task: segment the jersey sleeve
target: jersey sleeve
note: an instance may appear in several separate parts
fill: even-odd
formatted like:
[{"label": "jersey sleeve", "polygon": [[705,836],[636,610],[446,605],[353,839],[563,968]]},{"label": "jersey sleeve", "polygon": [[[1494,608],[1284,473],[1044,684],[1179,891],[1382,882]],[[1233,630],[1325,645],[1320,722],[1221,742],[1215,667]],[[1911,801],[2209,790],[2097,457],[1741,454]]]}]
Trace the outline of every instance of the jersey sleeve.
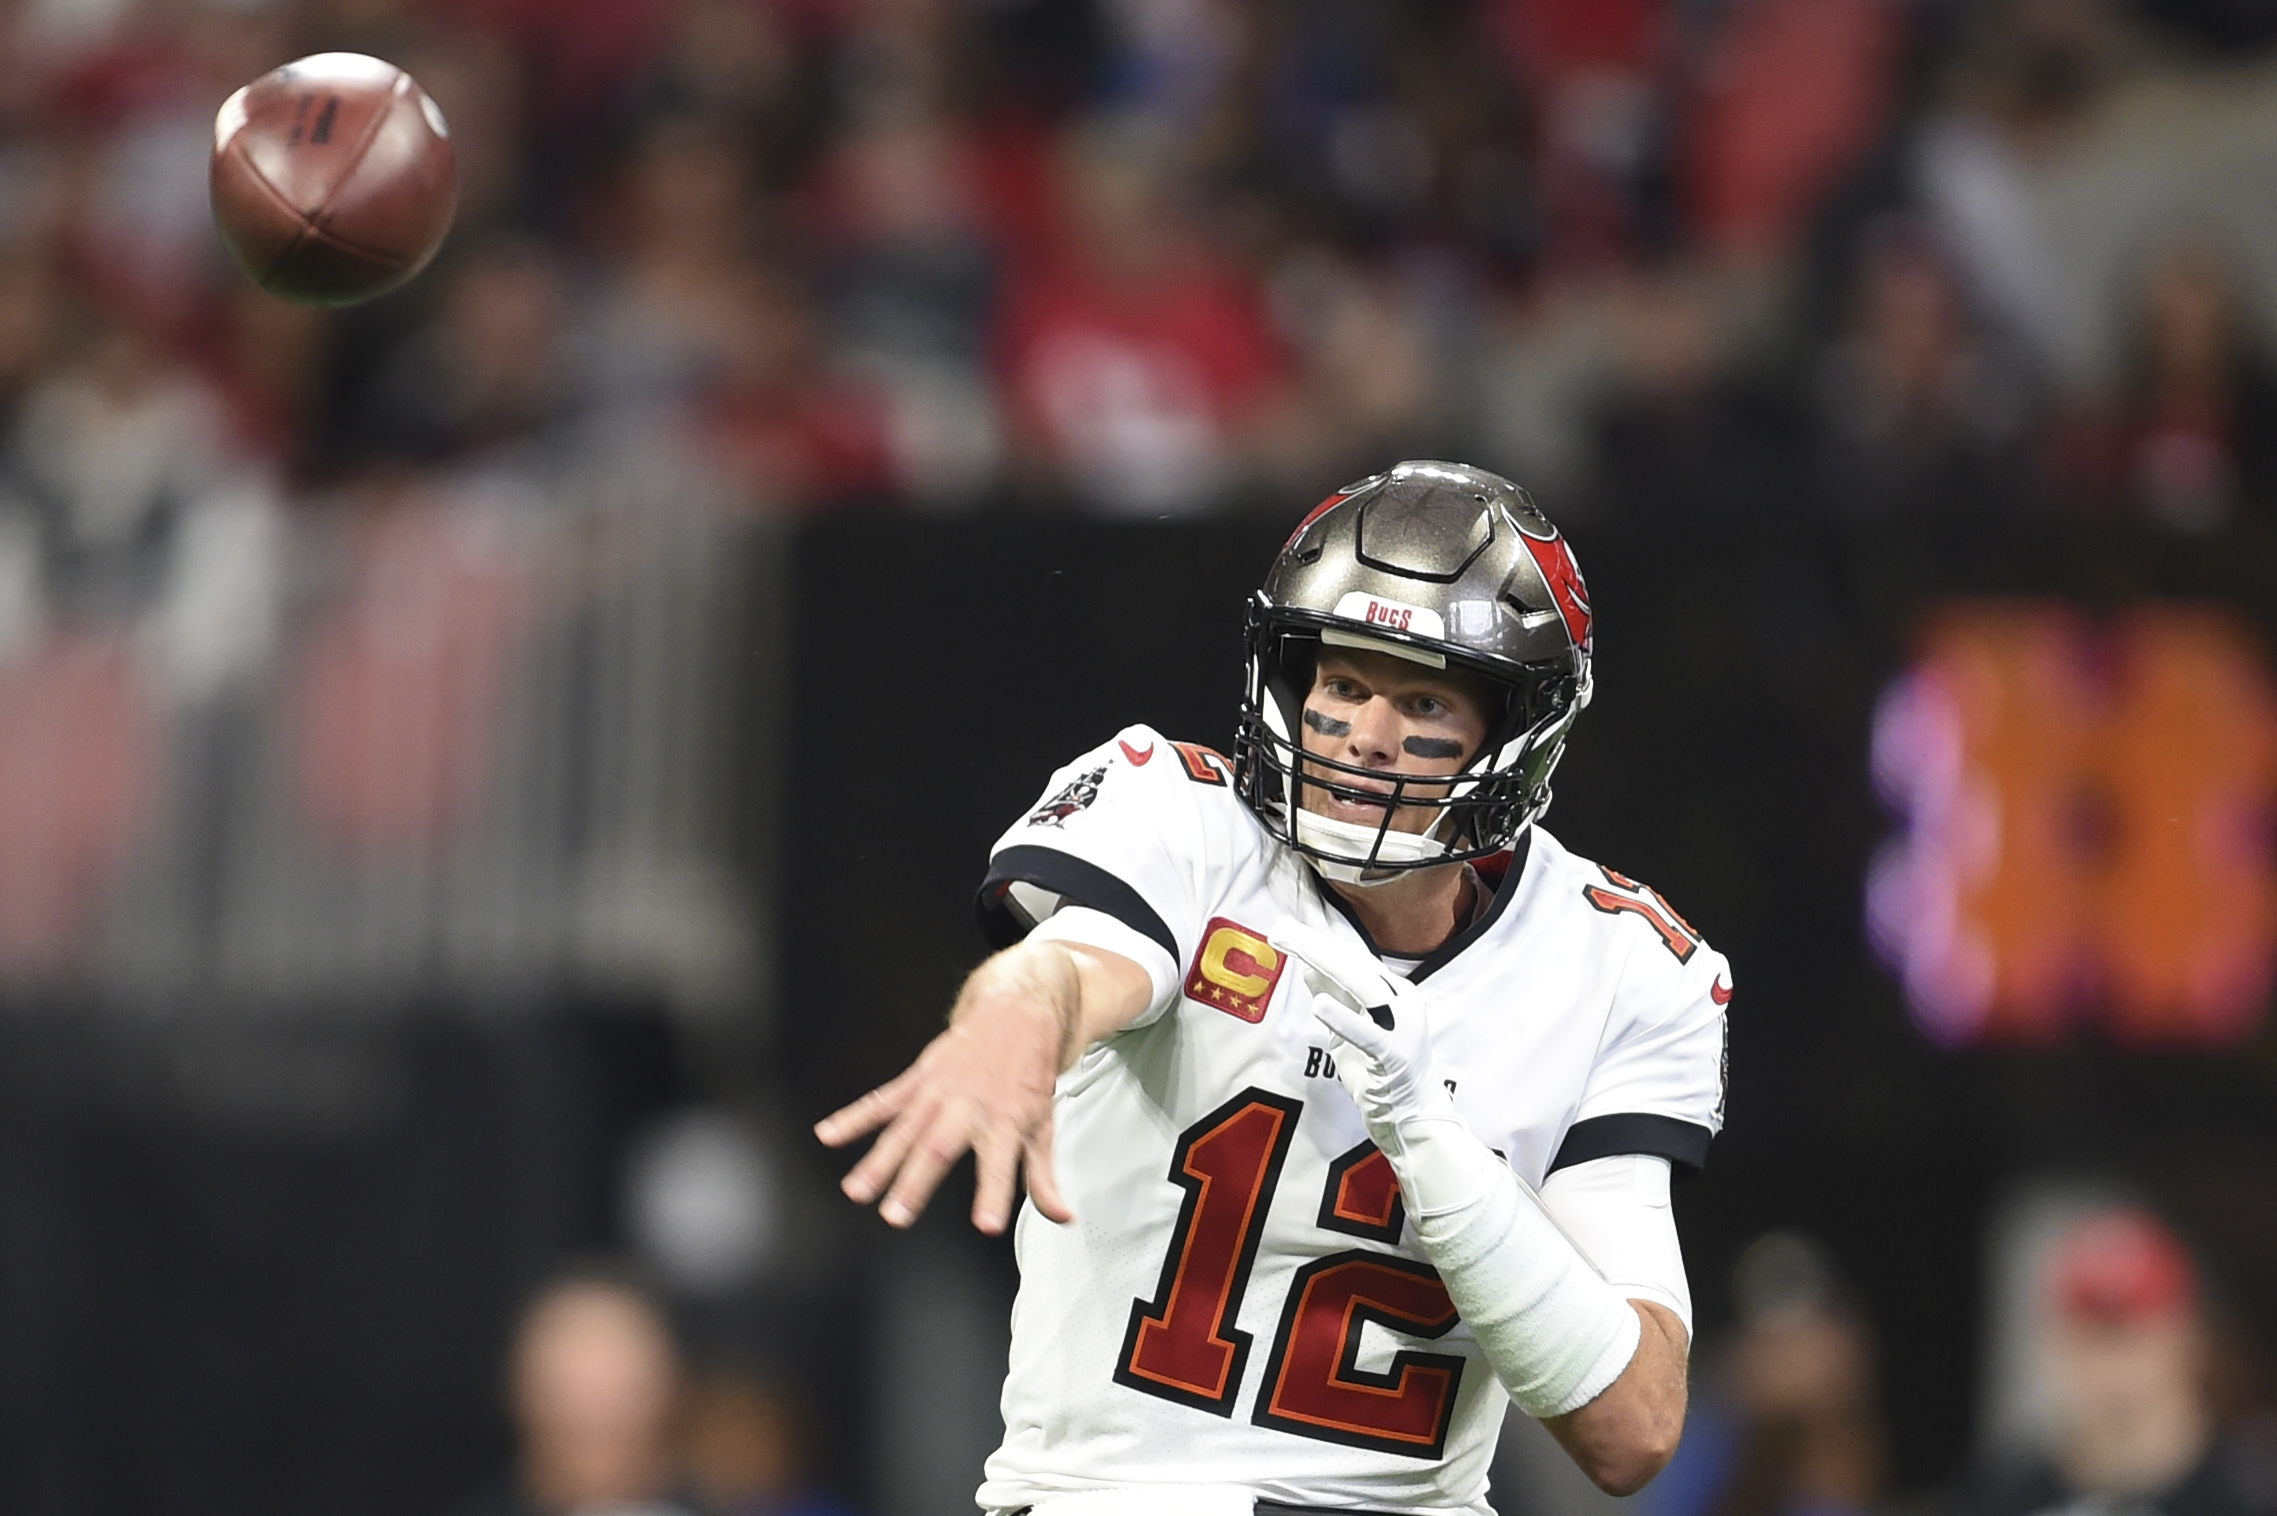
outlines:
[{"label": "jersey sleeve", "polygon": [[1645,927],[1624,923],[1624,930],[1638,934],[1624,966],[1605,1034],[1578,1106],[1549,1172],[1604,1157],[1638,1153],[1666,1157],[1680,1178],[1695,1173],[1704,1165],[1710,1142],[1723,1126],[1727,1064],[1727,1006],[1733,990],[1728,961],[1701,940],[1681,959]]},{"label": "jersey sleeve", "polygon": [[[1065,936],[1134,955],[1161,988],[1165,969],[1172,978],[1198,945],[1199,907],[1209,853],[1208,822],[1195,797],[1204,786],[1230,794],[1230,771],[1216,755],[1195,747],[1183,751],[1146,726],[1134,726],[1054,773],[1041,796],[996,842],[976,903],[979,925],[992,947],[1010,946],[1069,904],[1111,918],[1130,934],[1117,941],[1093,941],[1098,932],[1067,932]],[[1159,1015],[1175,996],[1159,994],[1144,1021]]]}]

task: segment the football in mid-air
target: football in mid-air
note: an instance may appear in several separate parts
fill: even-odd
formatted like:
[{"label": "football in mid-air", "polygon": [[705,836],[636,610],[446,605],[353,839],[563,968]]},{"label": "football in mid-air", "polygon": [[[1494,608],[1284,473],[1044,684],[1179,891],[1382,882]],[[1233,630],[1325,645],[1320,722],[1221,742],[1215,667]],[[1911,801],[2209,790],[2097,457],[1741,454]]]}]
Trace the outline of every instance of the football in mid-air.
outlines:
[{"label": "football in mid-air", "polygon": [[218,112],[210,171],[210,197],[219,234],[246,275],[274,294],[310,304],[343,305],[370,299],[404,284],[432,259],[449,228],[457,202],[455,162],[443,113],[407,73],[383,60],[356,53],[321,53],[277,68],[231,95]]}]

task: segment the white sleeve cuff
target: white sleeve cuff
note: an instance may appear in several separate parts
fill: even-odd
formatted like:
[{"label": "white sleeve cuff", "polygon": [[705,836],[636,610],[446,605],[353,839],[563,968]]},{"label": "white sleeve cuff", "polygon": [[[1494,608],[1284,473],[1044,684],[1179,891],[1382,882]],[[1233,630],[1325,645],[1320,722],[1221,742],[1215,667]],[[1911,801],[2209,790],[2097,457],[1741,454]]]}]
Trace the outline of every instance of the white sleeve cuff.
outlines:
[{"label": "white sleeve cuff", "polygon": [[1064,941],[1116,954],[1138,964],[1149,976],[1153,995],[1145,1012],[1130,1024],[1133,1028],[1149,1024],[1165,1013],[1177,997],[1181,982],[1176,961],[1152,938],[1132,928],[1110,914],[1088,907],[1073,904],[1060,907],[1028,933],[1028,941]]}]

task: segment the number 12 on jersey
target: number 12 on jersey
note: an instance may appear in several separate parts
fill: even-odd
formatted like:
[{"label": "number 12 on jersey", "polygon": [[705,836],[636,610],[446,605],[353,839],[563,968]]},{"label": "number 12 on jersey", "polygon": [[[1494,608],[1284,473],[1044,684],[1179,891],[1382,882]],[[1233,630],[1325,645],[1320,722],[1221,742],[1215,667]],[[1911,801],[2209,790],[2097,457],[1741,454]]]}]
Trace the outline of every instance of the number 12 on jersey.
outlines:
[{"label": "number 12 on jersey", "polygon": [[[1251,1087],[1183,1131],[1173,1152],[1168,1177],[1186,1191],[1154,1299],[1136,1301],[1113,1378],[1130,1388],[1223,1416],[1231,1416],[1253,1343],[1236,1325],[1266,1217],[1301,1111],[1301,1101]],[[1312,1260],[1291,1281],[1252,1417],[1261,1426],[1353,1446],[1429,1459],[1441,1457],[1463,1367],[1460,1356],[1401,1350],[1381,1373],[1356,1367],[1363,1328],[1369,1321],[1407,1336],[1436,1340],[1458,1319],[1444,1286],[1430,1267],[1396,1255],[1355,1249]],[[1356,1235],[1397,1240],[1397,1193],[1382,1155],[1364,1144],[1331,1165],[1320,1224]]]}]

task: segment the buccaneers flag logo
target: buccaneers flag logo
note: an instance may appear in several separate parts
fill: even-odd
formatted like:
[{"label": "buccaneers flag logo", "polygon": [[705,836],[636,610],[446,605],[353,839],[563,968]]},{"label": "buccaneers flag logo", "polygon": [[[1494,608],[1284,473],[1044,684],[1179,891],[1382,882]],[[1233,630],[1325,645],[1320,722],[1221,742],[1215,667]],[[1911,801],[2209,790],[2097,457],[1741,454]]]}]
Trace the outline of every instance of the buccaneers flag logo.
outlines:
[{"label": "buccaneers flag logo", "polygon": [[1569,546],[1561,535],[1546,541],[1521,533],[1521,538],[1545,579],[1575,647],[1587,652],[1591,650],[1593,619],[1587,590]]}]

